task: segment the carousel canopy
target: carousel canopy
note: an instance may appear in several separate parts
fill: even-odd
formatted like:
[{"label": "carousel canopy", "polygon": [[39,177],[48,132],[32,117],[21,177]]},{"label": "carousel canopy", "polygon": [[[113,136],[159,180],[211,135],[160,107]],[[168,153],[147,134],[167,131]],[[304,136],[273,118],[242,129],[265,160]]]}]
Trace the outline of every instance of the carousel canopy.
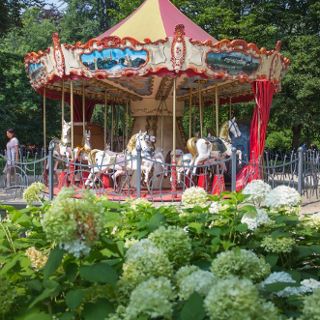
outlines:
[{"label": "carousel canopy", "polygon": [[185,35],[190,38],[200,41],[210,40],[213,42],[218,42],[216,40],[187,17],[168,0],[147,0],[128,17],[117,24],[113,27],[96,38],[100,40],[107,37],[114,36],[121,38],[130,37],[142,42],[146,39],[150,39],[152,41],[156,41],[160,39],[163,39],[174,36],[175,26],[178,24],[184,24]]},{"label": "carousel canopy", "polygon": [[177,77],[177,96],[180,101],[189,99],[190,94],[201,92],[204,101],[211,100],[218,87],[220,102],[238,101],[252,97],[251,83],[258,79],[266,79],[271,81],[279,91],[280,83],[290,61],[280,54],[280,45],[270,51],[243,40],[224,40],[218,41],[208,34],[184,15],[168,0],[147,0],[128,17],[106,32],[84,44],[79,42],[73,45],[60,43],[58,34],[53,34],[53,46],[44,51],[28,53],[25,58],[25,65],[32,87],[42,95],[45,87],[47,96],[54,99],[61,99],[62,86],[65,93],[65,100],[69,102],[70,81],[73,81],[74,94],[80,96],[85,92],[86,102],[92,104],[106,100],[118,102],[133,101],[141,101],[145,99],[165,100],[172,95],[173,77]]}]

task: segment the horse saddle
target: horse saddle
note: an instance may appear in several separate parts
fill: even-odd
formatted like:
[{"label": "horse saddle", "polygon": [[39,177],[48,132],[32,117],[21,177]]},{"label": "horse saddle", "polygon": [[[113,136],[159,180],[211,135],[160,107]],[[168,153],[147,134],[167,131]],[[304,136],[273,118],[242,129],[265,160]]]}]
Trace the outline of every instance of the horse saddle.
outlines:
[{"label": "horse saddle", "polygon": [[223,153],[224,153],[228,150],[227,149],[224,143],[220,138],[211,136],[213,137],[208,137],[207,139],[212,145],[212,151],[217,151]]}]

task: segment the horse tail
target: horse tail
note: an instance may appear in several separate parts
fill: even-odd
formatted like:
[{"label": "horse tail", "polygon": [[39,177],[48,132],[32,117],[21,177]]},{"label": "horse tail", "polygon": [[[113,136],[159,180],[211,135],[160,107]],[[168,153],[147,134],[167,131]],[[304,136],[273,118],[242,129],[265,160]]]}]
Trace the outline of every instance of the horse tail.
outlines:
[{"label": "horse tail", "polygon": [[196,146],[197,138],[195,137],[191,137],[193,138],[188,139],[187,144],[187,148],[188,150],[191,154],[194,159],[197,155],[198,154]]}]

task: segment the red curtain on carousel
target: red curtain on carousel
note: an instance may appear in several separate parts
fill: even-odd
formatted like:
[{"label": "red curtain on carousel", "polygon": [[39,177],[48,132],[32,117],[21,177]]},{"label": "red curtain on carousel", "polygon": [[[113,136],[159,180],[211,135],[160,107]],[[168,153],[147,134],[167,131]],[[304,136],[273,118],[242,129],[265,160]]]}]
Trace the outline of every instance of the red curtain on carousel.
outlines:
[{"label": "red curtain on carousel", "polygon": [[272,101],[275,90],[274,85],[268,80],[258,80],[253,83],[252,87],[256,103],[250,129],[250,159],[249,164],[242,169],[237,176],[236,190],[239,191],[243,189],[247,183],[253,180],[261,178],[259,167],[260,160],[264,150],[267,129]]}]

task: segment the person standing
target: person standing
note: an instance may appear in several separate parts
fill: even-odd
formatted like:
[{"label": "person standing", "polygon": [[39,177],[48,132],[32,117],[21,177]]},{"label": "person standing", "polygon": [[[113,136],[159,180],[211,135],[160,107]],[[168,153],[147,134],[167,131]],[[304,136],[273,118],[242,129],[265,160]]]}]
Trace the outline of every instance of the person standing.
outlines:
[{"label": "person standing", "polygon": [[16,172],[15,167],[16,164],[19,160],[19,142],[17,138],[16,139],[15,131],[12,127],[6,131],[7,138],[9,139],[9,140],[6,146],[7,155],[6,170],[7,183],[7,187],[11,187],[12,177],[14,178],[15,181],[15,176]]}]

